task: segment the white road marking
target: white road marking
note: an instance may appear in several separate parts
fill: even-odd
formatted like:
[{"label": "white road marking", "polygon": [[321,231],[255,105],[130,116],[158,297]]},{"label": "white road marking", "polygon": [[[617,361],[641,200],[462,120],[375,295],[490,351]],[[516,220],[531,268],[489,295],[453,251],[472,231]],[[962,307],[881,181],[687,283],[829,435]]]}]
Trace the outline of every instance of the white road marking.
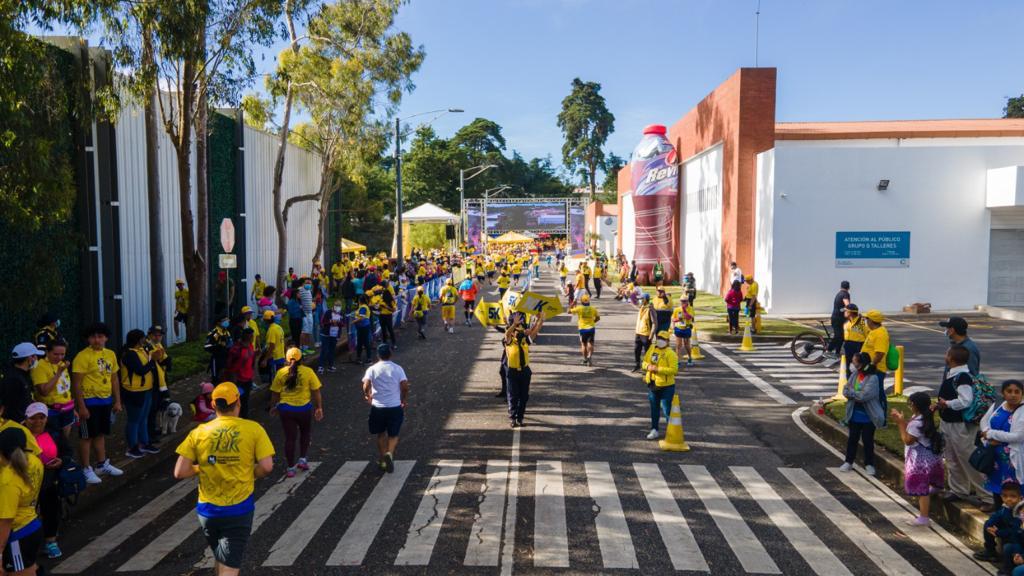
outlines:
[{"label": "white road marking", "polygon": [[702,345],[702,349],[717,359],[763,392],[777,402],[784,405],[792,405],[797,402],[784,394],[761,378],[755,375],[730,357],[711,346],[706,343]]},{"label": "white road marking", "polygon": [[706,467],[694,465],[680,465],[687,479],[704,504],[707,510],[747,573],[780,574],[781,572],[770,556],[709,472]]},{"label": "white road marking", "polygon": [[326,565],[331,566],[347,565],[352,566],[361,564],[406,481],[415,466],[415,461],[396,461],[394,465],[394,473],[386,473],[381,477],[327,560]]},{"label": "white road marking", "polygon": [[988,575],[987,571],[982,570],[976,562],[957,550],[948,546],[937,534],[928,529],[904,527],[902,523],[913,518],[915,514],[910,514],[901,506],[876,489],[859,475],[847,473],[839,473],[836,467],[828,470],[853,491],[862,499],[870,504],[891,523],[899,528],[911,539],[939,561],[942,566],[957,576],[980,575]]},{"label": "white road marking", "polygon": [[515,530],[517,515],[517,506],[519,475],[520,428],[515,428],[513,432],[513,439],[508,480],[504,526],[504,531],[502,535],[502,552],[499,560],[502,576],[511,576],[514,564]]},{"label": "white road marking", "polygon": [[[256,510],[254,514],[251,532],[253,535],[260,527],[298,488],[319,466],[321,462],[309,462],[310,469],[307,473],[302,473],[292,478],[283,478],[266,491],[256,502]],[[204,558],[194,567],[199,568],[211,568],[215,565],[212,552],[206,547]]]},{"label": "white road marking", "polygon": [[313,538],[356,480],[367,466],[367,462],[346,462],[314,497],[278,540],[272,545],[269,556],[263,563],[264,566],[291,566]]},{"label": "white road marking", "polygon": [[893,576],[902,576],[919,575],[920,573],[873,531],[864,524],[852,513],[802,469],[786,468],[779,468],[780,472],[841,531],[856,545],[886,574]]},{"label": "white road marking", "polygon": [[560,461],[539,461],[536,465],[534,500],[535,506],[533,549],[533,564],[539,567],[569,567],[569,558],[562,465]]},{"label": "white road marking", "polygon": [[675,570],[703,571],[708,572],[709,568],[683,515],[657,464],[635,463],[633,466],[640,484]]},{"label": "white road marking", "polygon": [[438,467],[425,491],[408,532],[406,541],[395,560],[397,565],[428,565],[446,515],[458,478],[462,463],[462,460],[443,460],[438,463]]},{"label": "white road marking", "polygon": [[789,541],[816,574],[840,576],[852,575],[844,565],[761,476],[751,467],[741,467],[735,466],[729,468],[754,500]]},{"label": "white road marking", "polygon": [[476,517],[470,535],[464,563],[469,566],[498,566],[501,549],[501,537],[509,466],[508,462],[500,460],[489,460],[487,464],[486,479],[482,488]]},{"label": "white road marking", "polygon": [[196,482],[192,480],[177,482],[170,488],[152,499],[141,508],[126,518],[120,521],[104,534],[99,535],[88,544],[55,567],[51,572],[61,574],[75,574],[86,570],[98,560],[109,556],[115,549],[190,493],[196,488]]},{"label": "white road marking", "polygon": [[633,544],[608,462],[586,462],[585,466],[590,496],[594,503],[596,529],[604,568],[639,568]]},{"label": "white road marking", "polygon": [[802,380],[795,384],[786,384],[789,388],[800,391],[803,390],[822,390],[826,388],[832,388],[834,392],[837,387],[836,383],[825,380]]}]

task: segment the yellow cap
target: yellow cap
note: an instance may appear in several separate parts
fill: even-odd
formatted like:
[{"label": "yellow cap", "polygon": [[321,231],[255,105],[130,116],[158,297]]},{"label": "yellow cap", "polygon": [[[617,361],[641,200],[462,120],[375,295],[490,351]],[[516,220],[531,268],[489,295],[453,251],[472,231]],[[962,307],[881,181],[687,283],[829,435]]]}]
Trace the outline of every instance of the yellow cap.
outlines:
[{"label": "yellow cap", "polygon": [[302,353],[300,349],[296,347],[291,347],[293,348],[288,349],[286,355],[286,361],[291,362],[297,361],[301,361],[302,357]]},{"label": "yellow cap", "polygon": [[663,331],[659,331],[656,335],[657,338],[668,340],[670,339],[670,335],[669,331],[665,330],[661,330]]},{"label": "yellow cap", "polygon": [[752,281],[753,279],[753,275],[746,275],[745,278],[748,281]]},{"label": "yellow cap", "polygon": [[876,309],[873,309],[864,314],[865,318],[873,322],[878,323],[882,323],[885,319],[884,315]]},{"label": "yellow cap", "polygon": [[236,403],[239,399],[240,395],[237,387],[234,383],[228,382],[224,382],[217,385],[212,392],[212,400],[216,403],[217,400],[224,400],[226,404],[230,405]]},{"label": "yellow cap", "polygon": [[247,305],[242,307],[240,311],[242,315],[243,314],[250,313],[252,312],[252,308]]},{"label": "yellow cap", "polygon": [[267,310],[263,312],[263,318],[265,321],[269,321],[274,319],[275,315],[273,311],[271,310]]},{"label": "yellow cap", "polygon": [[185,282],[183,279],[177,278],[175,282],[177,284],[185,284]]},{"label": "yellow cap", "polygon": [[581,303],[586,304],[590,303],[590,298],[588,294],[583,294],[580,298]]}]

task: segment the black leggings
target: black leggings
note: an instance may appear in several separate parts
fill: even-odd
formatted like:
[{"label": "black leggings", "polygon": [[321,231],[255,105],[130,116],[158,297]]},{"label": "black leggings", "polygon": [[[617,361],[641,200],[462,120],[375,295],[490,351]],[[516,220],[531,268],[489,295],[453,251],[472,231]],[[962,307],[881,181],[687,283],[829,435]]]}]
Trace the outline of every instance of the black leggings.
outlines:
[{"label": "black leggings", "polygon": [[594,285],[597,298],[600,298],[602,289],[602,282],[600,278],[596,277],[592,280],[594,280]]},{"label": "black leggings", "polygon": [[396,342],[393,327],[393,315],[379,315],[379,321],[381,329],[381,341],[386,343],[389,342],[393,344]]},{"label": "black leggings", "polygon": [[296,436],[298,435],[300,457],[306,458],[311,441],[312,410],[296,411],[279,410],[279,414],[285,436],[285,451],[288,467],[293,467],[296,461],[295,454],[295,448]]},{"label": "black leggings", "polygon": [[640,366],[643,357],[650,345],[650,338],[646,336],[636,335],[635,340],[635,345],[634,350],[636,367]]},{"label": "black leggings", "polygon": [[849,422],[849,435],[847,445],[845,462],[853,464],[856,456],[858,441],[863,444],[864,456],[864,466],[870,466],[874,465],[874,443],[875,425],[871,423],[863,423]]},{"label": "black leggings", "polygon": [[45,538],[56,538],[61,521],[62,511],[58,487],[57,482],[51,482],[47,485],[43,485],[39,495],[38,501],[41,519],[43,524],[43,533]]},{"label": "black leggings", "polygon": [[372,358],[371,343],[371,330],[370,326],[361,327],[357,326],[356,329],[356,356],[357,360],[361,358],[364,349],[366,353],[366,360],[368,361]]}]

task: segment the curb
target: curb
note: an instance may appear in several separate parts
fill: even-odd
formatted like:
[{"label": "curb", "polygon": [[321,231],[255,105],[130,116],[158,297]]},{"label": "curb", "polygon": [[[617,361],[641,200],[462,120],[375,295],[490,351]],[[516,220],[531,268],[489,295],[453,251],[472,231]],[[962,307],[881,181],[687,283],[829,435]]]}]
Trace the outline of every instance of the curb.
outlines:
[{"label": "curb", "polygon": [[[980,544],[983,540],[984,522],[988,519],[986,515],[969,503],[961,502],[949,503],[933,497],[930,515],[933,520],[958,531]],[[845,451],[848,434],[845,428],[828,416],[818,413],[818,407],[812,405],[812,409],[804,412],[803,421],[818,435],[841,452]],[[878,478],[902,495],[903,489],[903,460],[887,452],[885,448],[876,444],[875,463]],[[863,457],[863,447],[858,447],[858,457]]]}]

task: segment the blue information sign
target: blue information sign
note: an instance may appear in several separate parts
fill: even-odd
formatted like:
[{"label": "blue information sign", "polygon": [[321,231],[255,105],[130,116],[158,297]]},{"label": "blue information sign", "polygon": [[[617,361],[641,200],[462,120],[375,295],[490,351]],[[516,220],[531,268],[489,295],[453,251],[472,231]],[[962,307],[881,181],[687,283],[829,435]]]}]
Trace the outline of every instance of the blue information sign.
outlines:
[{"label": "blue information sign", "polygon": [[910,259],[910,231],[883,231],[853,232],[841,231],[836,233],[836,268],[902,268],[909,267]]}]

